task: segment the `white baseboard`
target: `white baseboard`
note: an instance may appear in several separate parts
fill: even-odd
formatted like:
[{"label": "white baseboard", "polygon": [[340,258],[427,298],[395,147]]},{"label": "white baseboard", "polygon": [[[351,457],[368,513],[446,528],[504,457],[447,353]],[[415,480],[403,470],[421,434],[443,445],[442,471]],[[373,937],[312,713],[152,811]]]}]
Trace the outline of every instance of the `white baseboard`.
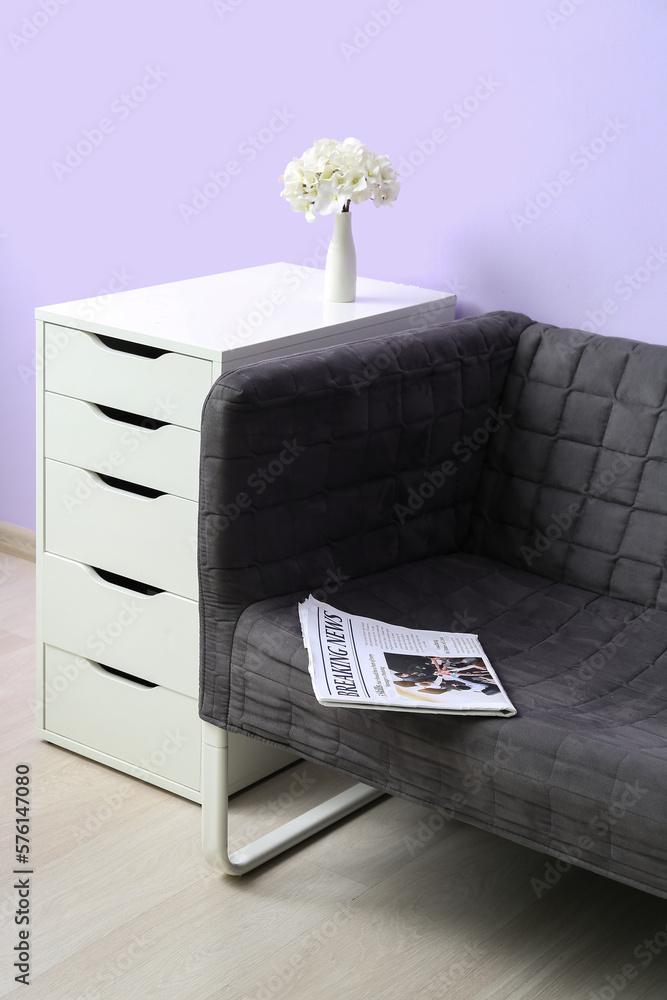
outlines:
[{"label": "white baseboard", "polygon": [[0,551],[8,554],[34,562],[36,558],[36,531],[6,522],[0,521]]}]

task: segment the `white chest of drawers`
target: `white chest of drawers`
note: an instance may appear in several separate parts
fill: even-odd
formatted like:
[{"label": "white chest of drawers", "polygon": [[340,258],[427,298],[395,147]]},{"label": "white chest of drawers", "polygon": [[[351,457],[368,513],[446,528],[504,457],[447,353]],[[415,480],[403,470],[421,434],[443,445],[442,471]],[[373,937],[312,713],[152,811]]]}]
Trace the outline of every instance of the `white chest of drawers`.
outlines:
[{"label": "white chest of drawers", "polygon": [[[196,549],[200,414],[205,395],[222,372],[260,359],[411,328],[429,326],[454,318],[455,295],[360,278],[356,303],[323,303],[323,271],[286,264],[275,264],[114,294],[101,303],[98,298],[37,309],[37,357],[43,359],[37,391],[37,538],[38,626],[37,731],[42,738],[191,799],[200,802],[200,725],[197,710],[198,670],[198,623]],[[239,736],[230,740],[231,791],[237,790],[291,761],[292,757],[257,742]]]}]

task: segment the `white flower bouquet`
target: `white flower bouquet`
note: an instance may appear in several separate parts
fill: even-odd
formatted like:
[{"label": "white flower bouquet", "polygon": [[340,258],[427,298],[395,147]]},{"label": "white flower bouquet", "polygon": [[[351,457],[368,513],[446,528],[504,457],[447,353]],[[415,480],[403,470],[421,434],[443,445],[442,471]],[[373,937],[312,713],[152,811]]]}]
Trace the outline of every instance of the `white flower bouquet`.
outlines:
[{"label": "white flower bouquet", "polygon": [[318,140],[298,158],[293,158],[287,166],[283,175],[284,188],[281,194],[296,212],[305,212],[306,221],[314,221],[317,215],[349,212],[351,203],[358,204],[371,199],[376,207],[392,204],[397,197],[400,189],[397,172],[392,168],[389,157],[377,155],[355,138],[348,138],[341,142],[329,139]]}]

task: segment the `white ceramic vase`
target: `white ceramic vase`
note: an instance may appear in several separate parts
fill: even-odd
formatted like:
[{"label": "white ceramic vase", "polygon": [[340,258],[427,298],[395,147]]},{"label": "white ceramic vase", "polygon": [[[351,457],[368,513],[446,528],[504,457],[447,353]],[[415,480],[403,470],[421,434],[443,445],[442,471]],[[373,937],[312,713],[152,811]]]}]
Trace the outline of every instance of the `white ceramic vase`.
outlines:
[{"label": "white ceramic vase", "polygon": [[335,213],[333,232],[326,259],[323,297],[325,301],[336,302],[354,302],[356,297],[356,253],[353,240],[351,226],[351,211]]}]

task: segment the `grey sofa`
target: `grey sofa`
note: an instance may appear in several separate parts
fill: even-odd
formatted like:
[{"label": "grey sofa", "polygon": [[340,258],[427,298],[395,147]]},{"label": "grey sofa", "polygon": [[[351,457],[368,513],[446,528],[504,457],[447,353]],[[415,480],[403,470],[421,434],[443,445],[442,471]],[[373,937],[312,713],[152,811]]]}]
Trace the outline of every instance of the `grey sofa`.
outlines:
[{"label": "grey sofa", "polygon": [[[204,779],[206,838],[224,837],[219,765],[212,763],[227,730],[256,738],[352,776],[365,788],[405,797],[563,860],[667,898],[667,348],[535,323],[522,314],[498,312],[420,332],[405,333],[259,363],[226,374],[213,386],[203,411],[199,547],[201,614],[201,712],[211,756]],[[462,718],[324,708],[313,698],[296,606],[309,591],[346,611],[414,627],[477,632],[518,712],[514,718]],[[290,830],[285,845],[302,838]]]}]

